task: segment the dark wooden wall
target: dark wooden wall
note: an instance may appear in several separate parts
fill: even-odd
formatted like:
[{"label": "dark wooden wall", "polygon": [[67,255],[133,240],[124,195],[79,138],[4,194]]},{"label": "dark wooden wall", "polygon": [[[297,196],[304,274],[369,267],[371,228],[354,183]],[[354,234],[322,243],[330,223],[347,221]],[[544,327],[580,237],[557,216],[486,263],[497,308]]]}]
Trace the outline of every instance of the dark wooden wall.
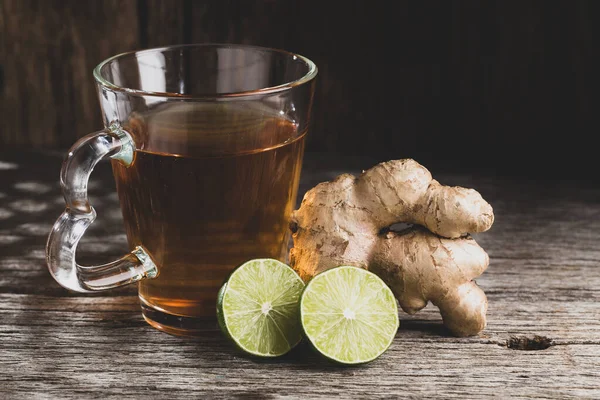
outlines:
[{"label": "dark wooden wall", "polygon": [[528,176],[595,177],[599,156],[590,141],[600,133],[598,123],[598,26],[600,1],[387,1],[259,0],[255,1],[131,0],[0,0],[0,147],[66,148],[78,137],[102,127],[91,71],[96,64],[114,54],[129,50],[179,43],[204,42],[235,42],[283,48],[306,55],[317,63],[320,69],[313,128],[308,149],[370,155],[378,159],[412,157],[428,165],[452,168],[488,169],[501,174]]}]

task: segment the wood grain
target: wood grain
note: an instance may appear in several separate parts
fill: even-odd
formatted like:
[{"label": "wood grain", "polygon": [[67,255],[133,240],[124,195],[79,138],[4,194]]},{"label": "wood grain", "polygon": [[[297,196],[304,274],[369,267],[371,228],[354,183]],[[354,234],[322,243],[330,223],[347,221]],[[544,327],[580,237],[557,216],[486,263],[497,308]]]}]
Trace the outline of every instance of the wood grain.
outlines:
[{"label": "wood grain", "polygon": [[188,42],[185,37],[186,26],[189,21],[189,3],[184,0],[174,0],[170,1],[160,0],[139,0],[137,10],[139,18],[139,48],[146,48],[159,47]]},{"label": "wood grain", "polygon": [[102,60],[117,53],[135,48],[137,44],[137,15],[134,1],[107,0],[89,3],[84,8],[78,0],[54,1],[20,0],[3,0],[0,4],[0,39],[1,45],[0,63],[3,67],[3,87],[0,93],[0,105],[2,124],[0,132],[0,146],[69,147],[77,138],[101,128],[102,121],[92,74],[93,68]]},{"label": "wood grain", "polygon": [[[63,208],[57,181],[62,154],[0,153],[0,397],[12,399],[49,398],[308,398],[587,398],[600,398],[600,188],[564,181],[532,182],[466,175],[449,175],[433,168],[433,174],[443,183],[475,187],[494,207],[497,220],[490,231],[475,237],[491,256],[491,265],[478,282],[489,298],[488,327],[476,338],[453,338],[442,326],[438,311],[431,305],[414,316],[401,314],[400,330],[390,350],[374,362],[364,366],[348,368],[329,363],[303,344],[283,358],[265,361],[244,356],[225,339],[213,322],[195,339],[178,338],[154,330],[142,320],[134,286],[87,297],[65,291],[52,280],[45,267],[43,246],[51,224]],[[83,240],[82,251],[78,253],[82,263],[107,261],[126,250],[110,168],[102,163],[94,173],[90,192],[99,217]],[[370,167],[374,160],[318,154],[307,155],[300,192],[343,171],[356,172]],[[536,334],[548,338],[550,345],[546,350],[517,350],[507,346],[512,337],[533,339]]]},{"label": "wood grain", "polygon": [[99,109],[91,73],[93,67],[104,58],[127,50],[181,43],[206,42],[234,42],[282,48],[308,56],[319,66],[312,132],[307,144],[309,150],[390,158],[413,157],[428,165],[436,164],[467,173],[473,167],[515,176],[536,177],[551,174],[563,177],[578,176],[596,180],[594,146],[585,146],[599,126],[595,114],[599,81],[600,58],[594,57],[600,32],[592,17],[600,11],[599,1],[543,2],[536,0],[492,2],[397,1],[394,12],[385,1],[351,0],[343,2],[263,0],[255,1],[130,0],[67,1],[3,0],[0,6],[0,147],[67,148],[76,138],[100,128]]}]

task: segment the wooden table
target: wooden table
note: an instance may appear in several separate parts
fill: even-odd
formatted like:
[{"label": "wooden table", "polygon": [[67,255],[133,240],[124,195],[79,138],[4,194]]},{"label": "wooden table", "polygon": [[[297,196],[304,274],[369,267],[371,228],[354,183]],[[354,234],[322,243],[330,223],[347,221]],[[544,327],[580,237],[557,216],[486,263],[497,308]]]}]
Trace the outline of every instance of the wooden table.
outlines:
[{"label": "wooden table", "polygon": [[[63,154],[0,153],[0,398],[201,398],[205,397],[318,398],[374,398],[407,397],[475,398],[486,397],[600,398],[600,187],[567,182],[515,181],[488,176],[444,175],[433,169],[434,176],[444,183],[475,187],[494,207],[497,221],[490,231],[475,237],[492,258],[490,267],[478,282],[489,296],[488,328],[475,338],[452,338],[441,324],[438,310],[430,306],[413,317],[403,314],[394,345],[380,359],[361,367],[342,367],[328,363],[304,344],[282,358],[264,361],[252,359],[237,351],[212,324],[196,339],[170,336],[153,329],[141,319],[135,286],[87,296],[67,292],[52,280],[45,266],[44,244],[51,226],[63,208],[57,180]],[[118,205],[108,163],[95,170],[90,188],[92,201],[100,217],[84,237],[79,255],[82,263],[107,261],[126,250]],[[306,157],[301,193],[314,184],[345,171],[356,172],[371,165],[369,161],[312,154]]]}]

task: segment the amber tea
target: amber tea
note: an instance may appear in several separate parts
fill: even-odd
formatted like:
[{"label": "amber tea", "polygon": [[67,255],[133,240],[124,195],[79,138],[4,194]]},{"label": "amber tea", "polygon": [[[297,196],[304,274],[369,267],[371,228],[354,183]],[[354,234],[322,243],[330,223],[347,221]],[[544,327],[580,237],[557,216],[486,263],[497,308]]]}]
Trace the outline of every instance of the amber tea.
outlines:
[{"label": "amber tea", "polygon": [[[230,103],[174,103],[145,115],[135,115],[127,125],[136,142],[144,143],[136,152],[133,164],[128,167],[113,161],[113,168],[130,248],[143,244],[158,265],[158,278],[139,281],[139,294],[143,303],[167,314],[184,317],[214,317],[217,291],[234,267],[250,259],[267,257],[285,260],[289,238],[288,225],[290,214],[294,206],[304,148],[304,132],[297,132],[295,123],[268,109]],[[161,321],[148,321],[155,324]]]},{"label": "amber tea", "polygon": [[[152,326],[171,334],[196,335],[215,323],[217,292],[234,267],[250,259],[273,258],[285,261],[289,244],[288,221],[295,204],[306,133],[310,125],[317,72],[317,66],[306,57],[284,50],[229,43],[177,45],[122,53],[102,61],[93,71],[104,128],[80,138],[69,150],[62,165],[60,179],[65,207],[50,230],[46,246],[46,259],[49,273],[63,288],[80,293],[102,291],[138,282],[143,317]],[[128,253],[103,265],[80,265],[76,259],[77,247],[88,228],[104,215],[98,215],[88,198],[88,182],[96,164],[111,159],[129,246]]]}]

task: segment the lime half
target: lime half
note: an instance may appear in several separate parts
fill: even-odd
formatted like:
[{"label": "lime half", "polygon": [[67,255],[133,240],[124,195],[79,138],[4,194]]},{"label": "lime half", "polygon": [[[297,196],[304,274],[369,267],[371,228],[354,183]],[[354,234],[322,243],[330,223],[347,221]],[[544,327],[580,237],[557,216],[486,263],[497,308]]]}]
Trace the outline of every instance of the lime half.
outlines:
[{"label": "lime half", "polygon": [[299,320],[299,300],[305,284],[294,270],[282,262],[272,259],[254,259],[243,264],[234,271],[219,292],[217,303],[217,315],[222,330],[243,350],[256,356],[271,357],[283,355],[293,348],[302,339],[302,331]]},{"label": "lime half", "polygon": [[364,269],[347,266],[340,266],[321,273],[313,277],[306,286],[300,301],[301,322],[306,336],[318,351],[332,360],[346,364],[357,364],[372,361],[383,353],[391,345],[399,325],[397,305],[392,291],[378,276]]}]

